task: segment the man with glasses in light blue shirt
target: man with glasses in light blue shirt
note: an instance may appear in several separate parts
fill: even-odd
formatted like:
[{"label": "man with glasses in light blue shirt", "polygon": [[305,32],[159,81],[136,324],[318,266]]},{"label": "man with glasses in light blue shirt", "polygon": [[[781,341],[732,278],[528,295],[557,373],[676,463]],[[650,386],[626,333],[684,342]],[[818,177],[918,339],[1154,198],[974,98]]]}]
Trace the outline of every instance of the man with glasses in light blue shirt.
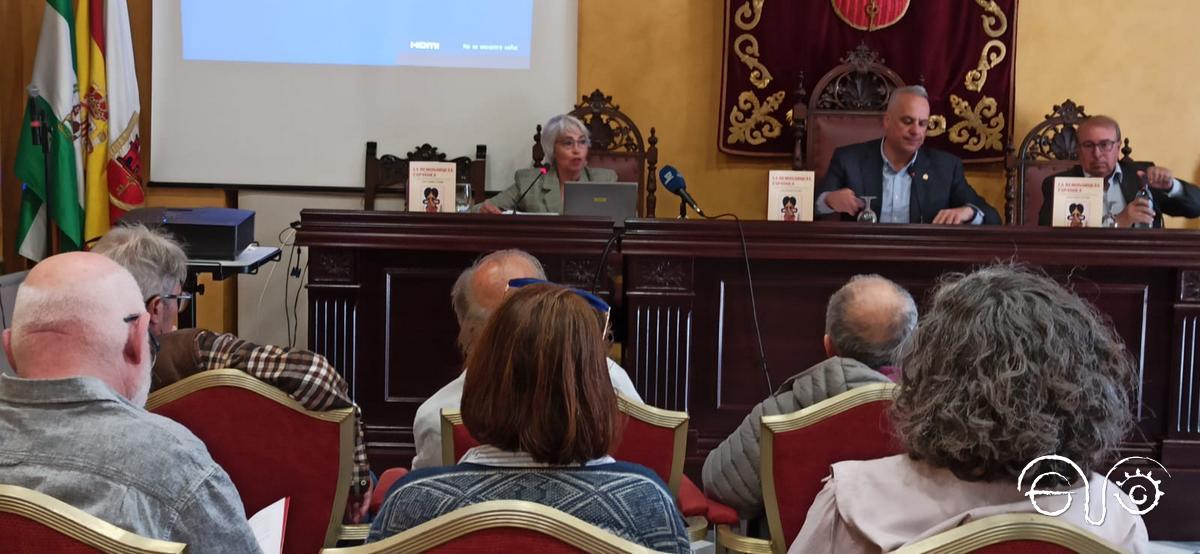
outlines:
[{"label": "man with glasses in light blue shirt", "polygon": [[984,224],[1000,224],[1000,216],[965,180],[962,162],[949,153],[923,146],[927,131],[930,111],[927,92],[920,85],[894,89],[883,121],[884,138],[839,148],[834,153],[827,173],[823,178],[815,207],[817,214],[841,213],[843,219],[852,220],[867,206],[864,197],[873,197],[871,208],[883,223]]},{"label": "man with glasses in light blue shirt", "polygon": [[[1054,180],[1058,177],[1099,177],[1105,180],[1105,205],[1116,221],[1116,227],[1128,228],[1136,224],[1160,228],[1163,224],[1162,214],[1192,218],[1200,216],[1200,190],[1195,185],[1176,179],[1170,169],[1152,164],[1118,160],[1121,133],[1119,125],[1112,117],[1097,115],[1088,118],[1079,123],[1077,131],[1078,157],[1080,163],[1069,170],[1048,177],[1042,182],[1043,202],[1039,215],[1039,225],[1050,226],[1052,219]],[[1151,192],[1151,201],[1135,196],[1145,183]]]}]

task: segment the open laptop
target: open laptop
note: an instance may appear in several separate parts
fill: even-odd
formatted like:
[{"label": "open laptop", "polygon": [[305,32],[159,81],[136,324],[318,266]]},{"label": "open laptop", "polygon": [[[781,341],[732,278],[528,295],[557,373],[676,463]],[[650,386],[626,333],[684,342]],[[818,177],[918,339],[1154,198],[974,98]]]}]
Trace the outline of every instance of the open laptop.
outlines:
[{"label": "open laptop", "polygon": [[623,226],[626,219],[637,217],[637,183],[629,182],[568,182],[565,187],[563,215],[592,216],[611,218],[615,226]]}]

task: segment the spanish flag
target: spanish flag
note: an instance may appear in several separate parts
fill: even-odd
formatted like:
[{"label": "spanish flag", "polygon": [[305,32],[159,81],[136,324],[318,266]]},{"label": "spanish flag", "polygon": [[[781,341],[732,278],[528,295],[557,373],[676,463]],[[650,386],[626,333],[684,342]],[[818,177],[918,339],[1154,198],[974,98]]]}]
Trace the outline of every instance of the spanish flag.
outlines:
[{"label": "spanish flag", "polygon": [[126,211],[143,206],[145,196],[140,173],[140,138],[138,122],[140,107],[126,0],[79,0],[75,26],[79,81],[85,112],[84,137],[86,194],[84,240],[89,241],[101,237]]}]

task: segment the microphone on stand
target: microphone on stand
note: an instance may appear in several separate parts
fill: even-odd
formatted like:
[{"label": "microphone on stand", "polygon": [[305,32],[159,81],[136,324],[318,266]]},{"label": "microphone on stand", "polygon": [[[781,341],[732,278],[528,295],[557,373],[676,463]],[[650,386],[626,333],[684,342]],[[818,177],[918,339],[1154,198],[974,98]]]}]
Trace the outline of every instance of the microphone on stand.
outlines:
[{"label": "microphone on stand", "polygon": [[40,90],[36,85],[30,84],[27,88],[28,99],[27,100],[27,108],[30,118],[30,123],[33,145],[38,146],[42,146],[45,141],[43,121],[36,100],[40,95]]},{"label": "microphone on stand", "polygon": [[916,210],[919,218],[919,223],[924,223],[924,215],[920,205],[919,196],[913,189],[916,185],[917,182],[916,177],[916,171],[911,168],[907,171],[910,178],[910,201],[915,203]]},{"label": "microphone on stand", "polygon": [[549,172],[545,165],[540,165],[536,167],[539,170],[539,174],[521,194],[514,203],[514,212],[521,201],[536,184]]},{"label": "microphone on stand", "polygon": [[699,207],[695,201],[686,189],[686,182],[682,175],[677,169],[670,165],[664,165],[659,172],[659,177],[664,187],[674,194],[678,196],[699,215],[703,217],[707,217]]}]

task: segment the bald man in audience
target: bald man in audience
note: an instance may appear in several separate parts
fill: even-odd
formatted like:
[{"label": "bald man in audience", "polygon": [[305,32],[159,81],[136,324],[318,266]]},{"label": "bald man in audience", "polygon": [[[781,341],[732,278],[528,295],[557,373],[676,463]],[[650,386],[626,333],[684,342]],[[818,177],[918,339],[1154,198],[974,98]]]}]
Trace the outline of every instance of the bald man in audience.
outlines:
[{"label": "bald man in audience", "polygon": [[3,330],[4,349],[18,377],[0,376],[0,482],[30,488],[60,500],[123,529],[151,538],[186,543],[190,552],[256,552],[260,551],[246,520],[239,494],[225,472],[213,461],[202,442],[180,424],[145,411],[155,350],[149,334],[150,319],[133,276],[114,262],[97,254],[76,252],[49,257],[32,270],[18,291],[11,328]]},{"label": "bald man in audience", "polygon": [[[510,249],[493,252],[482,257],[459,275],[452,289],[452,305],[460,328],[457,342],[464,359],[468,357],[471,347],[491,315],[505,299],[509,280],[521,278],[547,279],[539,260],[524,251]],[[442,466],[441,433],[441,410],[460,408],[466,369],[419,406],[414,419],[413,430],[416,454],[412,462],[412,469]],[[641,398],[625,370],[609,358],[608,367],[613,386],[616,391],[640,402]]]},{"label": "bald man in audience", "polygon": [[741,517],[748,519],[759,516],[763,512],[759,459],[760,416],[785,414],[797,411],[862,385],[889,381],[889,377],[879,370],[891,371],[896,349],[916,326],[917,308],[910,294],[896,283],[877,275],[857,275],[831,296],[827,307],[824,346],[828,358],[785,381],[773,396],[756,405],[735,431],[707,455],[702,474],[706,495],[737,509]]}]

